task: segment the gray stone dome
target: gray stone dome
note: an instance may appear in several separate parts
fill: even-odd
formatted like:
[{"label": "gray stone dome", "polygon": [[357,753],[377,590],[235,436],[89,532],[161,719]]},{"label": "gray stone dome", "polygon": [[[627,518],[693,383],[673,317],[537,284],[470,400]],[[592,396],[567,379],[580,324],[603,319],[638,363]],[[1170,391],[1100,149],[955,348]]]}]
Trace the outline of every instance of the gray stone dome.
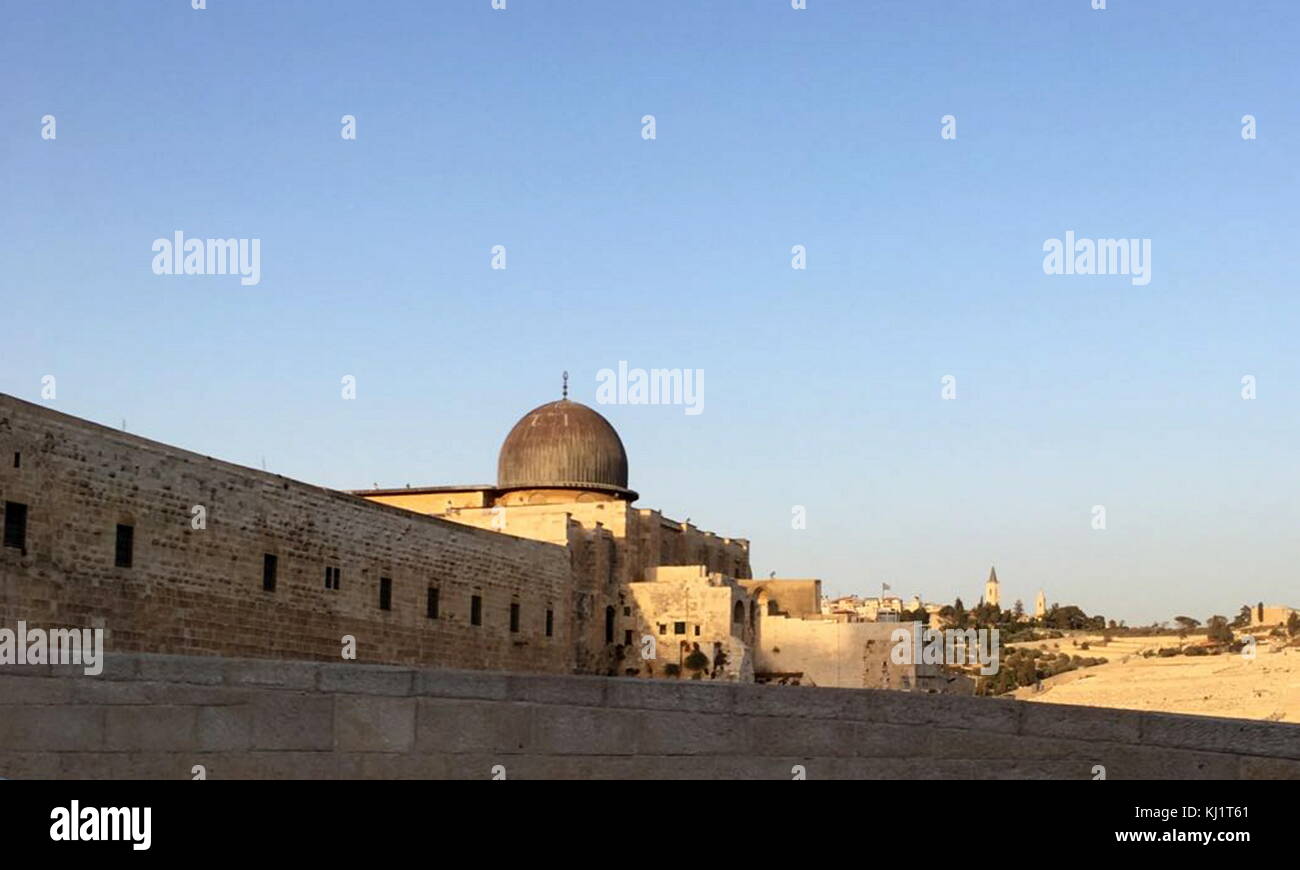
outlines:
[{"label": "gray stone dome", "polygon": [[518,421],[508,434],[500,450],[498,464],[498,487],[502,489],[541,489],[550,488],[583,489],[610,492],[635,500],[636,494],[628,490],[628,464],[625,449],[615,429],[602,415],[580,403],[562,399],[535,408]]}]

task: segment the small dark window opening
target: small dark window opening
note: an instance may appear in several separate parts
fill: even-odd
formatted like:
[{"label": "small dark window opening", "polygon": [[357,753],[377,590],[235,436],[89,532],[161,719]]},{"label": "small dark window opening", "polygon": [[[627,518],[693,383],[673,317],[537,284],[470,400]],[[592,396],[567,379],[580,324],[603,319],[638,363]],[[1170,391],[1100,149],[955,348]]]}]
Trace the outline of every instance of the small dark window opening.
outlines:
[{"label": "small dark window opening", "polygon": [[336,590],[340,589],[341,571],[340,567],[335,566],[327,566],[325,576],[325,588]]},{"label": "small dark window opening", "polygon": [[391,610],[391,599],[392,583],[391,578],[380,577],[379,602],[379,608],[386,611]]},{"label": "small dark window opening", "polygon": [[745,618],[745,612],[744,603],[737,601],[734,608],[733,615],[733,623],[743,623]]},{"label": "small dark window opening", "polygon": [[658,631],[661,636],[667,634],[667,624],[658,624]]},{"label": "small dark window opening", "polygon": [[628,605],[623,608],[623,616],[631,616],[631,609]]},{"label": "small dark window opening", "polygon": [[549,637],[553,636],[553,611],[549,609],[546,612],[546,636]]},{"label": "small dark window opening", "polygon": [[674,622],[674,634],[681,635],[686,633],[686,622]]},{"label": "small dark window opening", "polygon": [[605,640],[606,644],[614,642],[615,632],[615,609],[611,606],[607,606],[605,612]]},{"label": "small dark window opening", "polygon": [[439,589],[434,587],[427,588],[426,605],[426,616],[430,619],[437,619],[439,614]]},{"label": "small dark window opening", "polygon": [[477,626],[482,625],[482,598],[478,594],[471,597],[471,624]]},{"label": "small dark window opening", "polygon": [[511,632],[516,634],[519,630],[520,618],[520,605],[517,603],[511,603],[510,608],[510,619],[509,623]]},{"label": "small dark window opening", "polygon": [[625,631],[624,647],[631,647],[633,643],[633,632],[630,628]]},{"label": "small dark window opening", "polygon": [[20,452],[15,452],[14,457],[13,468],[20,468],[21,458]]},{"label": "small dark window opening", "polygon": [[694,635],[696,636],[700,636],[701,630],[700,632],[700,627],[698,624],[694,626]]},{"label": "small dark window opening", "polygon": [[277,556],[272,554],[264,554],[263,579],[263,590],[273,592],[276,588],[277,561]]},{"label": "small dark window opening", "polygon": [[117,524],[116,532],[115,567],[128,568],[132,567],[133,555],[133,525]]},{"label": "small dark window opening", "polygon": [[12,502],[5,502],[5,509],[3,539],[3,546],[17,548],[25,551],[25,539],[27,519],[27,504]]}]

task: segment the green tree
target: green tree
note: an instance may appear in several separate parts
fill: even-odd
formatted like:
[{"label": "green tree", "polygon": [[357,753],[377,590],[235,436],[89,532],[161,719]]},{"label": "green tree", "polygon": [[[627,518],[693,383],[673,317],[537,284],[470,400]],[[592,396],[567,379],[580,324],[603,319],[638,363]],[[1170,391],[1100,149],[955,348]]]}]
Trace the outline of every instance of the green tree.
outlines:
[{"label": "green tree", "polygon": [[700,672],[706,669],[709,665],[709,658],[701,651],[696,649],[687,656],[684,663],[686,668],[693,672]]},{"label": "green tree", "polygon": [[1227,643],[1231,643],[1233,639],[1233,633],[1225,616],[1215,615],[1210,617],[1207,623],[1207,636],[1209,640],[1216,642]]}]

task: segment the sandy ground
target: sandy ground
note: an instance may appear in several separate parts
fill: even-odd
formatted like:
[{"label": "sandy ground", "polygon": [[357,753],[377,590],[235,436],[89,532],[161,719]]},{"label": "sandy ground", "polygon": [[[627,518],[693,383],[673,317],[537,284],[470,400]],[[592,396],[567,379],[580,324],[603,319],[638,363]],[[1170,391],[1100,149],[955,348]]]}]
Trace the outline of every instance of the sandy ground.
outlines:
[{"label": "sandy ground", "polygon": [[[1100,637],[1079,636],[1015,645],[1040,647],[1073,655],[1109,658],[1107,664],[1066,673],[1043,681],[1041,691],[1020,688],[1012,694],[1022,700],[1300,723],[1300,648],[1282,648],[1260,644],[1253,660],[1234,654],[1201,657],[1141,658],[1141,650],[1179,645],[1176,637],[1120,637],[1103,646]],[[1090,649],[1084,651],[1072,645],[1071,640],[1090,642]]]}]

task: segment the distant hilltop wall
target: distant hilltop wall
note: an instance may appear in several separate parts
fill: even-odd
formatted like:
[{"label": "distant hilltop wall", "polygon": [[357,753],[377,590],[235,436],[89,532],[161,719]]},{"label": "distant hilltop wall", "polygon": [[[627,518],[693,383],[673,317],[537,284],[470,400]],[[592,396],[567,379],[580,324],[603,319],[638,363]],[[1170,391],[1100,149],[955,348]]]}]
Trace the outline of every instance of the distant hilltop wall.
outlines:
[{"label": "distant hilltop wall", "polygon": [[1300,726],[1295,725],[888,691],[769,686],[684,680],[655,680],[407,668],[346,663],[296,662],[138,654],[108,656],[102,674],[93,678],[70,666],[6,666],[0,669],[0,776],[11,778],[194,778],[199,764],[205,778],[470,778],[794,778],[801,770],[808,779],[1097,778],[1101,767],[1107,779],[1300,778]]}]

